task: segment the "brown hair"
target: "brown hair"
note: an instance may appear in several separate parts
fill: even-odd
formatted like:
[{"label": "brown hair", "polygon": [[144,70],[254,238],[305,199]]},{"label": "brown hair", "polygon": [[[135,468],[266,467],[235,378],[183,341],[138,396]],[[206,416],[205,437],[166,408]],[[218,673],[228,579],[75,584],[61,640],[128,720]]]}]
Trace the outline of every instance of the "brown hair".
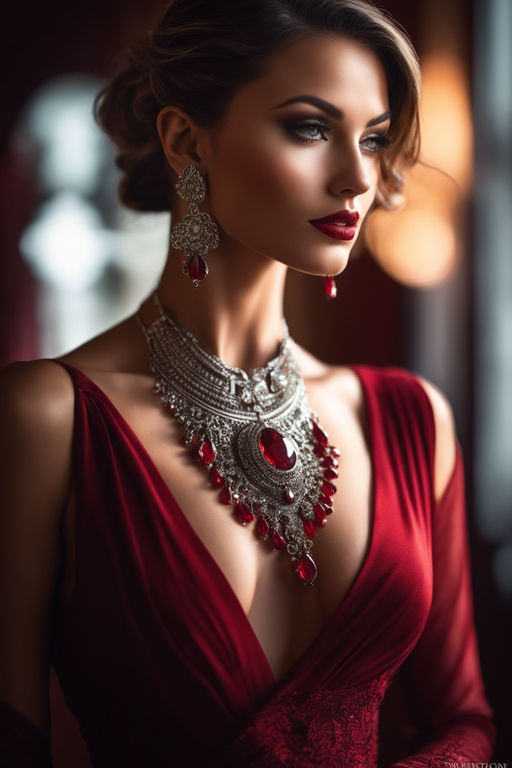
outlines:
[{"label": "brown hair", "polygon": [[391,117],[390,135],[394,142],[380,153],[381,177],[376,203],[390,207],[402,187],[402,170],[416,161],[419,153],[419,115],[420,74],[417,56],[405,32],[383,12],[366,0],[202,0],[172,0],[157,28],[128,50],[126,66],[98,96],[96,103],[96,118],[118,147],[117,164],[123,172],[119,196],[125,205],[138,210],[169,211],[171,179],[156,128],[157,114],[166,105],[176,105],[200,125],[210,127],[220,122],[234,93],[261,73],[267,57],[289,42],[311,33],[330,33],[360,42],[375,52],[386,71]]}]

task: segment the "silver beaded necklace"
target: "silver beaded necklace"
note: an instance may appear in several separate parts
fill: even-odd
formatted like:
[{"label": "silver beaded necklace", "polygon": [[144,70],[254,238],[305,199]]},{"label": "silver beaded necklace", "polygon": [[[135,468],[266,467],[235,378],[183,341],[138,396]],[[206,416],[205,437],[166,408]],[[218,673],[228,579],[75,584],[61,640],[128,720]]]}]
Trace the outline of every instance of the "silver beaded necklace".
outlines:
[{"label": "silver beaded necklace", "polygon": [[257,533],[277,550],[286,549],[294,564],[295,573],[305,583],[312,584],[317,577],[317,568],[311,554],[316,529],[325,526],[327,517],[332,511],[332,498],[337,488],[332,482],[337,476],[339,451],[328,443],[328,438],[309,407],[302,378],[292,352],[292,343],[286,323],[283,319],[283,339],[278,355],[266,365],[252,370],[250,374],[225,364],[219,358],[203,349],[193,334],[178,323],[162,306],[156,293],[154,299],[160,316],[148,327],[136,316],[148,344],[150,366],[155,378],[155,390],[167,411],[181,426],[194,457],[209,470],[211,483],[219,492],[219,502],[233,507],[235,518],[244,525],[255,522]]}]

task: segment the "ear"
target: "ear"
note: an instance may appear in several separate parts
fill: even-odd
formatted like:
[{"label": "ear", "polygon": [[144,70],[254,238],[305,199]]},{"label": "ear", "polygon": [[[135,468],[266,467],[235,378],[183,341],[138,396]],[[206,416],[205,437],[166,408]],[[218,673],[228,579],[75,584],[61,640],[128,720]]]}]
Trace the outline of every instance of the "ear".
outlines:
[{"label": "ear", "polygon": [[166,106],[159,113],[157,119],[157,129],[167,161],[176,174],[180,175],[187,166],[195,164],[201,172],[201,158],[198,153],[197,148],[199,130],[195,123],[179,108],[171,106]]}]

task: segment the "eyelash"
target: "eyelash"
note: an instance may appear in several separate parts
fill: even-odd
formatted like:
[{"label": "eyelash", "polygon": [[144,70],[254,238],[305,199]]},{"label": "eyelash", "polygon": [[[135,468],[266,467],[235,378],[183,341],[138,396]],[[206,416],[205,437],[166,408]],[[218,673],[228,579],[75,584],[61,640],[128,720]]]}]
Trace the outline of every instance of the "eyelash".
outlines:
[{"label": "eyelash", "polygon": [[[330,130],[330,126],[324,121],[317,119],[309,119],[290,123],[285,127],[289,133],[302,144],[315,144],[321,141],[328,141],[327,135]],[[377,133],[367,136],[362,142],[362,146],[365,146],[365,142],[372,141],[372,148],[367,146],[365,147],[370,154],[375,154],[388,147],[392,144],[391,138],[384,133]],[[307,137],[300,131],[305,131],[312,128],[317,128],[321,134],[320,138]]]}]

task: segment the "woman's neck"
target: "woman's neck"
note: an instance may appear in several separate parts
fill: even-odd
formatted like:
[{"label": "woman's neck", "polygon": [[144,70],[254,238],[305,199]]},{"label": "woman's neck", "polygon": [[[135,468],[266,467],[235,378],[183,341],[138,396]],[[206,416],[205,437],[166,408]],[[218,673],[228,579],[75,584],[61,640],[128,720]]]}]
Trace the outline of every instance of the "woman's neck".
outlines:
[{"label": "woman's neck", "polygon": [[283,336],[283,298],[286,270],[284,265],[260,256],[238,253],[215,252],[208,255],[209,275],[195,288],[189,278],[183,274],[182,254],[171,250],[158,287],[158,294],[161,302],[181,324],[195,335],[201,346],[216,355],[227,364],[248,371],[255,367],[263,365],[276,355]]}]

